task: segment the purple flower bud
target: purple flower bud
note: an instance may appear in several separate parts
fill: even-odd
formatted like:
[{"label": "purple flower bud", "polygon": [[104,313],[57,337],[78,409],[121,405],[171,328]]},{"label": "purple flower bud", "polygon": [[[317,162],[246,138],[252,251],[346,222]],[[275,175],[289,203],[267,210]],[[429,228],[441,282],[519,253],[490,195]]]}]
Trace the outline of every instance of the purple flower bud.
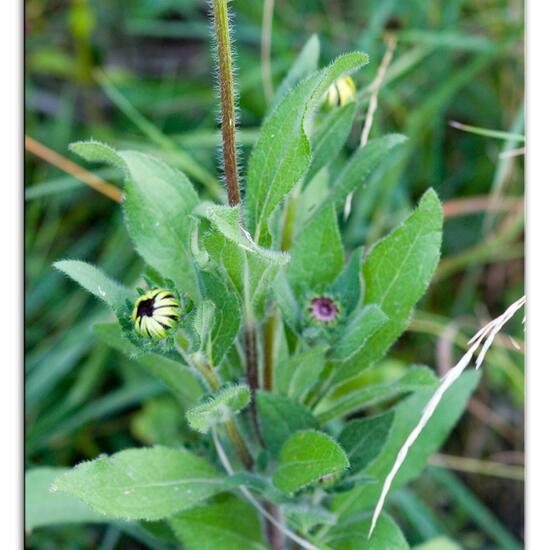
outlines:
[{"label": "purple flower bud", "polygon": [[325,296],[323,297],[317,297],[310,300],[309,311],[314,320],[321,323],[328,324],[334,322],[340,313],[338,304],[330,297]]}]

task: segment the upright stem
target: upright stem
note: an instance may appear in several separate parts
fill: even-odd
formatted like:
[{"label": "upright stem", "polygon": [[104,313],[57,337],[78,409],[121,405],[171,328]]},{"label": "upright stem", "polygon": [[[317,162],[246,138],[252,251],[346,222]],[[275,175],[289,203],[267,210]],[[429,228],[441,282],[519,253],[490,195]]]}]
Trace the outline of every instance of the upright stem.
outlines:
[{"label": "upright stem", "polygon": [[240,203],[240,194],[237,161],[236,132],[236,115],[234,101],[234,88],[228,13],[227,0],[213,0],[213,10],[216,38],[216,48],[218,68],[220,96],[224,170],[229,205],[234,206]]},{"label": "upright stem", "polygon": [[257,358],[256,335],[255,329],[253,325],[247,324],[245,327],[245,340],[246,362],[246,375],[248,383],[250,387],[251,395],[250,409],[254,428],[257,437],[261,445],[265,447],[261,432],[257,413],[256,398],[256,392],[258,388],[258,371]]}]

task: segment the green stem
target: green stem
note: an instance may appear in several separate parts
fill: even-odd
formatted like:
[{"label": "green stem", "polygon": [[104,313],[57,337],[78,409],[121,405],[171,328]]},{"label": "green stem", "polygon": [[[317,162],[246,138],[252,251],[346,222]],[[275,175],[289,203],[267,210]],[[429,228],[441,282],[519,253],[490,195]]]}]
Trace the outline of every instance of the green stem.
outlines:
[{"label": "green stem", "polygon": [[219,81],[223,146],[224,172],[225,176],[228,201],[231,206],[239,205],[240,201],[239,181],[237,163],[236,130],[236,114],[234,102],[234,88],[228,11],[227,6],[227,0],[213,0],[213,8]]},{"label": "green stem", "polygon": [[[184,343],[182,337],[178,334],[176,338],[178,344],[177,348],[184,360],[198,371],[212,391],[217,391],[220,387],[220,383],[217,374],[208,361],[199,353],[191,355],[187,354],[183,345]],[[238,428],[234,418],[230,418],[224,425],[229,439],[233,447],[240,459],[243,465],[247,470],[251,470],[254,465],[254,461]]]}]

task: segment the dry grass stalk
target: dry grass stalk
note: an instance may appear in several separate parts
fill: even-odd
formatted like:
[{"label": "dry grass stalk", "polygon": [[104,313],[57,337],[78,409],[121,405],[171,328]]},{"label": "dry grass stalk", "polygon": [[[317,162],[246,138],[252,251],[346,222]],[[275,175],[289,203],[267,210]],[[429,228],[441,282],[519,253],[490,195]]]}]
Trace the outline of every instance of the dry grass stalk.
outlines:
[{"label": "dry grass stalk", "polygon": [[369,532],[369,537],[372,535],[393,481],[404,461],[409,450],[420,434],[435,411],[444,394],[459,377],[470,363],[476,351],[482,346],[475,363],[476,369],[480,368],[486,354],[497,334],[516,312],[525,305],[526,299],[524,295],[509,307],[503,314],[480,329],[469,342],[469,349],[456,365],[444,375],[438,388],[426,406],[417,425],[409,435],[398,453],[395,462],[392,467],[384,482],[381,494],[376,505]]}]

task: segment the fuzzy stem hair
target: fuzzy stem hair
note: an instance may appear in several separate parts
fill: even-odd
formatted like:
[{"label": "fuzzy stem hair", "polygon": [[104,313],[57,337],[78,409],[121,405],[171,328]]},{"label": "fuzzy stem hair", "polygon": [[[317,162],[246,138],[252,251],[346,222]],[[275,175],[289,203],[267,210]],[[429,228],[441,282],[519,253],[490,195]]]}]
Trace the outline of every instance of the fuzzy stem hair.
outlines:
[{"label": "fuzzy stem hair", "polygon": [[237,161],[236,126],[236,117],[234,84],[231,51],[230,29],[227,0],[212,0],[214,23],[220,98],[222,135],[223,143],[223,163],[228,201],[230,206],[238,205],[241,200],[240,196],[238,166]]}]

